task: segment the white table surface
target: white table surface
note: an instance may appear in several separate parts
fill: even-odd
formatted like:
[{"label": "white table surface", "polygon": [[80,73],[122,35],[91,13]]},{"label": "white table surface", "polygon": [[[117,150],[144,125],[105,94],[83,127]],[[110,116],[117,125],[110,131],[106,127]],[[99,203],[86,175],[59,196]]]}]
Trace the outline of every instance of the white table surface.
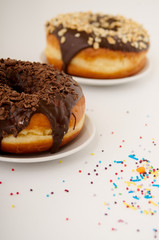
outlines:
[{"label": "white table surface", "polygon": [[[144,79],[125,84],[112,86],[90,86],[82,85],[83,91],[85,95],[87,112],[96,126],[96,135],[93,141],[84,149],[77,153],[65,158],[47,162],[27,164],[0,162],[0,240],[50,240],[54,239],[59,240],[84,240],[89,239],[93,240],[118,239],[143,240],[159,239],[159,188],[153,185],[154,178],[152,174],[142,179],[135,169],[144,164],[148,172],[159,167],[159,57],[159,33],[158,29],[159,19],[159,0],[133,0],[129,1],[123,0],[119,1],[111,0],[86,1],[82,0],[78,1],[68,0],[22,1],[0,0],[0,57],[34,61],[39,61],[45,46],[45,36],[44,23],[58,13],[89,10],[122,15],[132,18],[143,24],[151,36],[151,46],[148,57],[152,65],[152,71]],[[138,177],[142,180],[129,185],[129,179]],[[154,184],[159,184],[158,171],[155,171],[156,176]],[[146,198],[146,191],[151,191],[151,199]],[[133,155],[140,160],[133,159],[128,155]],[[142,159],[146,159],[150,162],[138,162]]]}]

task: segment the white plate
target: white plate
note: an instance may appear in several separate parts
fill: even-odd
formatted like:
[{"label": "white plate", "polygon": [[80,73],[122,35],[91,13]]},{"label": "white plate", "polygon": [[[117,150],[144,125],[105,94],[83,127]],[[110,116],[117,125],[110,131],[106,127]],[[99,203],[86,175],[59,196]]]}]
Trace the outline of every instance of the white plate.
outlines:
[{"label": "white plate", "polygon": [[[85,78],[73,76],[73,77],[79,84],[99,86],[108,86],[122,84],[137,80],[142,79],[150,72],[152,66],[151,61],[147,58],[146,64],[144,68],[138,73],[132,76],[118,79],[99,79]],[[43,51],[40,56],[40,61],[44,63],[48,63],[47,59]]]},{"label": "white plate", "polygon": [[51,154],[50,152],[40,153],[32,155],[18,155],[6,154],[2,156],[0,156],[0,161],[9,162],[26,163],[38,162],[42,162],[51,160],[55,160],[61,158],[71,155],[77,152],[85,147],[90,143],[93,138],[95,134],[95,127],[91,119],[90,119],[87,114],[86,116],[83,128],[79,136],[67,145],[61,148],[57,153]]},{"label": "white plate", "polygon": [[122,84],[137,80],[142,79],[150,72],[151,68],[151,64],[149,59],[148,58],[145,66],[138,74],[128,77],[117,79],[99,79],[85,78],[73,76],[74,79],[80,84],[88,85],[101,86],[106,86]]}]

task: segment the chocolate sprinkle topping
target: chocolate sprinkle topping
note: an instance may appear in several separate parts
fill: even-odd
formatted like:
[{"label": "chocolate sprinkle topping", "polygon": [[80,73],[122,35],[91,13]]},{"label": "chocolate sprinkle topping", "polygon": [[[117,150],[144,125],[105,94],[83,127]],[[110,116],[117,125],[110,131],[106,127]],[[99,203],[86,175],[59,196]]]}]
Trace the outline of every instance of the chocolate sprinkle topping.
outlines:
[{"label": "chocolate sprinkle topping", "polygon": [[139,52],[147,50],[149,47],[149,37],[145,29],[140,25],[134,21],[125,18],[121,16],[116,16],[99,13],[94,14],[91,12],[77,12],[75,13],[61,14],[46,23],[46,28],[47,34],[54,34],[59,40],[60,45],[64,64],[63,67],[64,71],[67,72],[67,67],[72,58],[80,51],[86,48],[92,47],[95,49],[102,48],[106,48],[112,50],[117,50],[125,52]]},{"label": "chocolate sprinkle topping", "polygon": [[52,130],[53,140],[53,145],[50,152],[56,152],[60,145],[64,135],[68,130],[70,117],[72,113],[72,109],[81,97],[83,94],[80,86],[69,76],[64,73],[54,69],[53,66],[39,63],[33,63],[26,61],[15,61],[17,60],[7,59],[0,59],[0,142],[6,135],[12,134],[16,137],[20,131],[27,127],[33,114],[36,113],[42,113],[46,115],[50,122]]}]

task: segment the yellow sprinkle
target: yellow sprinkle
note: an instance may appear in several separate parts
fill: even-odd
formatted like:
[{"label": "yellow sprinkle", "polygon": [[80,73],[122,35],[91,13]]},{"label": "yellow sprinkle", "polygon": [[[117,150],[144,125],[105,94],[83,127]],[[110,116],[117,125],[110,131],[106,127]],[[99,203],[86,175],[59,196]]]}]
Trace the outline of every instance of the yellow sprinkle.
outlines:
[{"label": "yellow sprinkle", "polygon": [[95,153],[91,153],[92,157],[94,154]]},{"label": "yellow sprinkle", "polygon": [[136,185],[136,183],[130,181],[129,183],[129,181],[125,181],[125,183],[127,183],[129,187],[131,184]]},{"label": "yellow sprinkle", "polygon": [[132,171],[133,172],[135,172],[134,168]]},{"label": "yellow sprinkle", "polygon": [[15,205],[14,204],[10,205],[13,207],[11,208],[15,208]]},{"label": "yellow sprinkle", "polygon": [[122,161],[125,162],[125,160]]},{"label": "yellow sprinkle", "polygon": [[151,204],[155,206],[158,206],[158,204],[154,203],[156,202],[150,201]]},{"label": "yellow sprinkle", "polygon": [[137,184],[137,188],[142,188],[142,186],[138,185]]},{"label": "yellow sprinkle", "polygon": [[58,161],[61,163],[62,163],[62,160]]},{"label": "yellow sprinkle", "polygon": [[128,204],[125,202],[123,202],[124,205],[134,210],[137,210],[137,208],[133,206]]},{"label": "yellow sprinkle", "polygon": [[143,210],[143,213],[147,215],[150,213],[146,210]]}]

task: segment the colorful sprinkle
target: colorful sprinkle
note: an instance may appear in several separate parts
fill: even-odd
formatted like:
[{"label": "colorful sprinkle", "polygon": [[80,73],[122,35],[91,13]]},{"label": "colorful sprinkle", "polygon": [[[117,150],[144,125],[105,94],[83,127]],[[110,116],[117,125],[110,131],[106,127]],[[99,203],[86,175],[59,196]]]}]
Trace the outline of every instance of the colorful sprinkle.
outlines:
[{"label": "colorful sprinkle", "polygon": [[134,154],[131,154],[127,157],[134,159],[134,160],[138,160],[140,159],[136,158]]},{"label": "colorful sprinkle", "polygon": [[114,182],[113,184],[116,189],[117,187],[117,186]]}]

